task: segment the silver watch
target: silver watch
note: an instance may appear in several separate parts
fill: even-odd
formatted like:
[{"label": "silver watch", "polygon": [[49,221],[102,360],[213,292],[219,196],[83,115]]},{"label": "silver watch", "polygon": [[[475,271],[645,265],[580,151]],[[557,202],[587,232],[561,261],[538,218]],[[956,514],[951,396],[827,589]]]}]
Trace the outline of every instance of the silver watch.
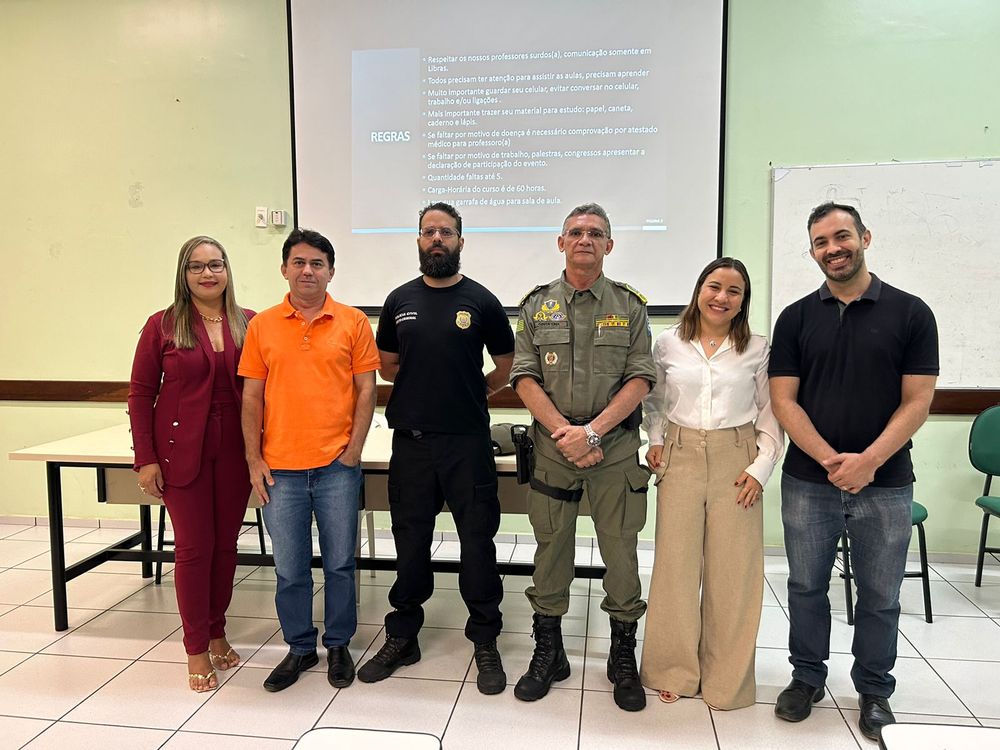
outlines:
[{"label": "silver watch", "polygon": [[601,436],[594,431],[590,423],[583,425],[587,438],[588,445],[592,447],[598,447],[601,443]]}]

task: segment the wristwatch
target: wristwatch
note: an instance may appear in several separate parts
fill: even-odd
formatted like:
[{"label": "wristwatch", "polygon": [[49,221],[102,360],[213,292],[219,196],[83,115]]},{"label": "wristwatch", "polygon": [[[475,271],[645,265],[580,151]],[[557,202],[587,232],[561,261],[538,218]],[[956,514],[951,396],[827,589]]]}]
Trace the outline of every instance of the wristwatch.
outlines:
[{"label": "wristwatch", "polygon": [[601,436],[596,433],[591,426],[592,425],[588,423],[583,425],[587,438],[588,445],[592,447],[598,447],[601,443]]}]

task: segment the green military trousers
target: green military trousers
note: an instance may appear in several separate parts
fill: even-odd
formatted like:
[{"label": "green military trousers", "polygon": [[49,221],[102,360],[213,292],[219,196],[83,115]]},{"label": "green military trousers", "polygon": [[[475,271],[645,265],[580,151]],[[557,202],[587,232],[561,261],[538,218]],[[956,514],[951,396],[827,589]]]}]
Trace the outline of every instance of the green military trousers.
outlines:
[{"label": "green military trousers", "polygon": [[[646,520],[649,471],[639,464],[635,455],[618,462],[579,469],[535,453],[534,477],[548,486],[570,490],[582,488],[589,502],[601,554],[607,570],[602,583],[606,594],[601,606],[614,619],[629,622],[638,620],[645,612],[646,604],[642,599],[637,557],[637,537]],[[536,613],[548,616],[563,616],[568,610],[570,585],[574,577],[576,523],[580,503],[555,499],[530,488],[527,494],[528,513],[537,543],[533,584],[524,591]]]}]

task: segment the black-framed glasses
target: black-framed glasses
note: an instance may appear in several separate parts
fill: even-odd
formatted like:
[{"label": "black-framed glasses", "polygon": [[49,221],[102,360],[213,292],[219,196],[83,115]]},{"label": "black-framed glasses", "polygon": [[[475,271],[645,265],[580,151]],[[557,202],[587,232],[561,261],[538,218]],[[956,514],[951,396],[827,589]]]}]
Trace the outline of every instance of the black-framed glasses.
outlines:
[{"label": "black-framed glasses", "polygon": [[458,236],[458,232],[454,229],[446,227],[442,228],[429,228],[429,227],[420,230],[419,234],[424,238],[431,239],[438,233],[444,239],[449,239]]},{"label": "black-framed glasses", "polygon": [[186,265],[186,269],[189,273],[196,274],[200,274],[207,268],[214,273],[218,273],[223,272],[226,268],[225,260],[220,259],[214,259],[206,263],[198,261],[189,261]]}]

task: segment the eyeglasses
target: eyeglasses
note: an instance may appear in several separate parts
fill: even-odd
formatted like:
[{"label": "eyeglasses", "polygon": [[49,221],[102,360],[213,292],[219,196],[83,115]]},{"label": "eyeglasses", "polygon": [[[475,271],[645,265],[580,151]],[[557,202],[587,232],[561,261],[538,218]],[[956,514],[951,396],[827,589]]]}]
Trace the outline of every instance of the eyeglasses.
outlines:
[{"label": "eyeglasses", "polygon": [[565,234],[565,236],[573,240],[581,240],[585,235],[591,239],[597,241],[607,239],[607,235],[603,230],[595,229],[584,230],[579,228],[575,228],[568,230]]},{"label": "eyeglasses", "polygon": [[444,239],[449,239],[458,236],[458,232],[456,230],[449,228],[429,228],[429,227],[420,230],[419,234],[424,238],[431,239],[438,233]]},{"label": "eyeglasses", "polygon": [[189,273],[196,274],[202,274],[206,267],[213,273],[218,273],[223,272],[226,268],[225,260],[220,259],[215,259],[207,263],[198,261],[191,261],[186,264],[186,269]]}]

